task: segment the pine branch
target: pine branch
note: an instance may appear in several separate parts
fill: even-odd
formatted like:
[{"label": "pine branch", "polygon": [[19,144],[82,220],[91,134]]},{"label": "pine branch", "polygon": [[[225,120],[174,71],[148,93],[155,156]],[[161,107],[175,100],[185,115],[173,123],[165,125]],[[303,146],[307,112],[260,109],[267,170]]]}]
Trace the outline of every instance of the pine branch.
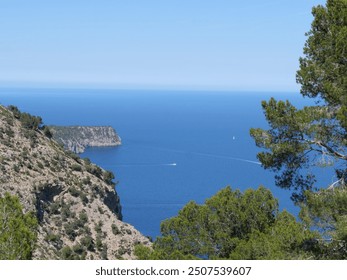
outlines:
[{"label": "pine branch", "polygon": [[[342,154],[338,152],[326,144],[321,141],[306,140],[308,143],[312,144],[317,145],[326,149],[329,153],[330,154],[337,158],[344,160],[347,160],[347,155]],[[321,153],[323,153],[322,151]]]}]

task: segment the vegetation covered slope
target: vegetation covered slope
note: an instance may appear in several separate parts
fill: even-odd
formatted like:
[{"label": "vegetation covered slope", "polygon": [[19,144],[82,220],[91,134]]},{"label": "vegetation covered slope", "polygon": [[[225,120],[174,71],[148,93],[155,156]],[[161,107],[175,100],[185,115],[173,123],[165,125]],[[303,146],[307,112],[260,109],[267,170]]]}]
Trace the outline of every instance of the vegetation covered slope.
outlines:
[{"label": "vegetation covered slope", "polygon": [[210,259],[299,259],[314,258],[318,243],[316,239],[319,235],[313,232],[297,221],[294,216],[285,211],[279,212],[278,203],[269,190],[259,186],[258,190],[248,189],[243,193],[238,190],[233,190],[228,186],[206,201],[205,204],[199,205],[194,202],[190,202],[181,210],[177,216],[162,222],[161,227],[162,237],[157,238],[152,249],[140,245],[136,247],[136,254],[142,259],[193,259],[197,258]]},{"label": "vegetation covered slope", "polygon": [[114,177],[112,173],[104,170],[93,164],[87,159],[81,159],[73,153],[65,151],[61,145],[50,139],[50,132],[42,127],[41,118],[22,113],[14,106],[7,108],[0,106],[0,196],[5,197],[7,193],[18,196],[25,213],[31,211],[35,213],[38,221],[37,240],[32,256],[35,259],[103,259],[134,258],[133,249],[135,244],[149,244],[148,239],[144,237],[133,227],[121,221],[121,205],[112,181]]}]

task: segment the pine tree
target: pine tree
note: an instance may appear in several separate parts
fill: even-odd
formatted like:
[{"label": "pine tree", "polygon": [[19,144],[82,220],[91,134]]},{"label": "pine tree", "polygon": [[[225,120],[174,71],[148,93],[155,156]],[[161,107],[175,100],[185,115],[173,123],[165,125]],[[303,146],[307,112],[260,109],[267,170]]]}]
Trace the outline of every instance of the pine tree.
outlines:
[{"label": "pine tree", "polygon": [[314,18],[304,49],[304,57],[300,58],[300,68],[297,74],[297,82],[301,84],[301,94],[316,101],[315,105],[299,109],[295,108],[289,101],[276,101],[273,97],[267,102],[263,100],[262,105],[270,129],[251,129],[250,133],[255,140],[257,146],[265,149],[257,155],[264,168],[276,172],[276,184],[280,187],[293,190],[292,198],[296,201],[303,201],[305,190],[313,190],[316,182],[314,171],[315,167],[330,165],[334,166],[336,175],[336,181],[333,186],[343,185],[347,178],[347,29],[347,0],[328,0],[325,6],[314,7],[312,11]]},{"label": "pine tree", "polygon": [[0,197],[0,259],[7,260],[16,260],[31,259],[37,236],[37,221],[34,215],[30,213],[23,214],[22,206],[19,201],[18,197],[6,193],[4,197]]}]

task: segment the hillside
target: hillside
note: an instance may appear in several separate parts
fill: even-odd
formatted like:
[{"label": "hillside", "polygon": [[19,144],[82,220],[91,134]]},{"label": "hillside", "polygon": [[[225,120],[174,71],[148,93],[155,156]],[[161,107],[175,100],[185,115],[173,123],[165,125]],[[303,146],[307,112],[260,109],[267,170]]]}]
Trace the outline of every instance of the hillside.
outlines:
[{"label": "hillside", "polygon": [[87,159],[82,159],[73,153],[65,151],[58,143],[48,137],[51,136],[47,129],[40,129],[41,119],[19,111],[15,106],[10,110],[0,105],[0,195],[3,196],[7,192],[18,196],[26,212],[31,211],[35,212],[39,222],[38,239],[36,248],[33,255],[33,259],[134,259],[133,250],[136,244],[150,244],[148,240],[132,226],[121,221],[122,216],[120,200],[114,188],[113,174],[93,164]]},{"label": "hillside", "polygon": [[59,143],[63,144],[66,149],[76,153],[80,153],[84,152],[85,148],[88,147],[116,146],[121,144],[121,140],[114,129],[109,126],[49,126],[50,131],[52,132],[53,138],[55,140]]}]

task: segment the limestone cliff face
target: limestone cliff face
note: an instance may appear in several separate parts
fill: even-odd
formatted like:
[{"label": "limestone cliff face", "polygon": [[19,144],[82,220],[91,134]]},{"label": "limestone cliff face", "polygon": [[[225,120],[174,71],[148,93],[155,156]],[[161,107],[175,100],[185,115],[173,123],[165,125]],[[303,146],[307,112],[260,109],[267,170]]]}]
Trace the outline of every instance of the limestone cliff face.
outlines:
[{"label": "limestone cliff face", "polygon": [[83,160],[73,153],[65,150],[55,141],[47,137],[40,129],[30,128],[31,120],[26,116],[24,125],[19,113],[15,113],[0,105],[0,195],[9,192],[19,197],[25,211],[34,211],[39,221],[38,238],[35,251],[33,255],[35,259],[134,259],[134,245],[139,244],[150,244],[149,240],[145,237],[132,226],[121,221],[122,216],[120,200],[115,190],[110,173],[93,164],[88,160]]},{"label": "limestone cliff face", "polygon": [[76,153],[83,153],[86,147],[116,146],[121,144],[121,140],[114,129],[109,126],[49,126],[49,128],[53,134],[53,138],[59,143],[63,144],[66,149]]}]

